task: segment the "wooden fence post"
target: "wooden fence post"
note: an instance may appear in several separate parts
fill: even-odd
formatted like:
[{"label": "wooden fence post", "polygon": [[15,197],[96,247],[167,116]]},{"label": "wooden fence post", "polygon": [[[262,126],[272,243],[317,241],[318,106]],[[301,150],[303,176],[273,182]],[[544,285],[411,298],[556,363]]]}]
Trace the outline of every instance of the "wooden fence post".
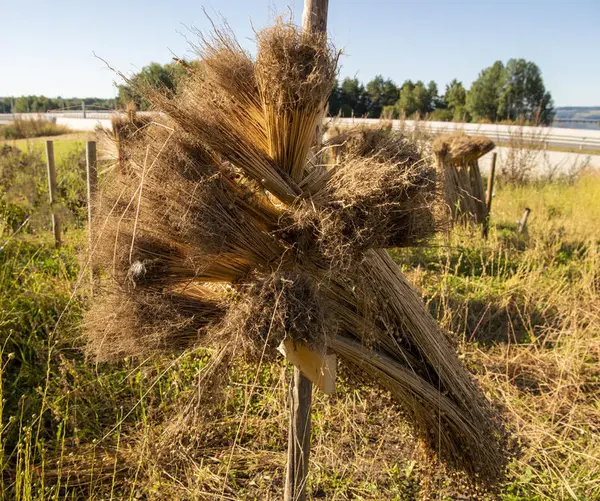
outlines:
[{"label": "wooden fence post", "polygon": [[293,381],[290,386],[289,400],[290,404],[290,418],[288,440],[288,457],[286,471],[286,479],[284,501],[304,501],[306,497],[306,485],[308,473],[310,450],[311,420],[312,384],[302,373],[298,367],[294,367]]},{"label": "wooden fence post", "polygon": [[95,195],[97,190],[97,166],[96,141],[88,141],[86,145],[86,168],[87,190],[88,222],[89,244],[89,264],[91,271],[92,282],[93,284],[98,274],[93,258],[93,203],[95,199]]},{"label": "wooden fence post", "polygon": [[529,216],[531,212],[531,209],[527,208],[525,208],[522,218],[519,220],[518,225],[518,233],[520,234],[524,234],[527,230],[527,221]]},{"label": "wooden fence post", "polygon": [[[294,367],[294,376],[289,396],[290,418],[288,440],[288,450],[284,501],[306,501],[306,487],[308,472],[310,449],[312,389],[312,382],[304,376],[298,367]],[[305,0],[302,21],[302,30],[306,32],[313,32],[326,33],[327,23],[328,0]],[[320,123],[315,132],[320,143],[321,125]]]},{"label": "wooden fence post", "polygon": [[47,140],[46,143],[47,169],[49,192],[49,198],[52,222],[52,226],[55,244],[55,247],[60,247],[61,243],[61,229],[60,220],[56,210],[57,186],[53,144],[53,140]]},{"label": "wooden fence post", "polygon": [[495,177],[495,171],[497,158],[497,154],[495,151],[492,155],[491,167],[488,181],[486,197],[486,203],[487,215],[484,223],[483,230],[483,237],[487,240],[489,232],[489,227],[493,194],[493,190]]}]

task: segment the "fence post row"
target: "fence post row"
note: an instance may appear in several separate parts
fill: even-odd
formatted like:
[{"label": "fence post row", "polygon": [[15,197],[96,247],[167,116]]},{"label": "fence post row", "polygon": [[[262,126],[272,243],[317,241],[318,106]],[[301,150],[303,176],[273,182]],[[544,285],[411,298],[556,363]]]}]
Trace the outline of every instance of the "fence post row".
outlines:
[{"label": "fence post row", "polygon": [[55,247],[60,247],[61,243],[61,230],[60,219],[56,211],[57,186],[53,144],[53,141],[47,139],[46,144],[47,170],[49,193],[49,198]]}]

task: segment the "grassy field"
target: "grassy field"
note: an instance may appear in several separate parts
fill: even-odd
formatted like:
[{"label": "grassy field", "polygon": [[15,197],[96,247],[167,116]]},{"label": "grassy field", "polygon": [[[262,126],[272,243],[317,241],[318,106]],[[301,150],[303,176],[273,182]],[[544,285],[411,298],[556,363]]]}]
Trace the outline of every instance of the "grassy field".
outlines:
[{"label": "grassy field", "polygon": [[[287,434],[287,386],[291,370],[281,362],[256,367],[236,366],[228,386],[201,419],[192,412],[199,398],[197,382],[212,354],[202,351],[150,360],[130,360],[109,364],[96,364],[84,357],[80,335],[81,315],[90,299],[86,276],[79,257],[86,245],[82,140],[77,137],[60,150],[58,181],[66,222],[65,245],[57,251],[52,245],[45,202],[44,162],[35,144],[16,142],[23,156],[0,156],[0,439],[0,498],[7,500],[157,500],[234,499],[277,500],[282,490]],[[457,230],[424,249],[391,250],[393,257],[422,294],[434,315],[448,330],[460,354],[487,392],[502,408],[523,451],[512,463],[509,478],[498,497],[504,500],[600,500],[600,326],[600,176],[589,172],[570,182],[500,186],[494,199],[490,240],[482,241],[478,230]],[[426,456],[388,395],[355,380],[341,368],[338,391],[332,398],[315,393],[309,499],[339,500],[487,499],[484,495],[466,487],[464,478]],[[527,235],[517,235],[516,222],[526,206],[532,209]]]},{"label": "grassy field", "polygon": [[9,145],[17,148],[24,152],[36,153],[45,155],[45,140],[52,140],[54,143],[54,151],[56,160],[59,161],[67,157],[75,151],[85,148],[86,141],[93,140],[93,133],[83,132],[73,132],[56,136],[43,137],[32,139],[0,140],[0,147],[3,145]]}]

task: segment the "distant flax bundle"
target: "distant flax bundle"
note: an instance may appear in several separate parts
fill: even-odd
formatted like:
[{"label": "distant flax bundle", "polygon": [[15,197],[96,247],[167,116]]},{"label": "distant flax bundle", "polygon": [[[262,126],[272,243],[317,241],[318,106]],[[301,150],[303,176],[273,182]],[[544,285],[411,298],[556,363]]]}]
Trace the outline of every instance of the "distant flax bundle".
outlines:
[{"label": "distant flax bundle", "polygon": [[453,221],[465,223],[472,222],[482,225],[488,216],[484,187],[478,163],[479,158],[492,150],[495,145],[490,139],[484,136],[468,136],[462,132],[449,135],[441,136],[434,140],[432,146],[441,177],[445,202],[450,209]]},{"label": "distant flax bundle", "polygon": [[142,125],[127,142],[126,168],[109,182],[97,204],[96,255],[105,275],[101,294],[85,318],[90,349],[99,360],[203,346],[218,348],[219,360],[229,361],[234,355],[257,361],[275,356],[277,346],[286,338],[322,353],[331,349],[344,361],[393,394],[422,437],[441,458],[461,467],[485,484],[501,477],[505,468],[504,435],[495,413],[459,360],[445,336],[384,248],[420,245],[435,233],[443,214],[437,190],[435,167],[402,137],[385,133],[369,144],[349,150],[341,162],[330,168],[320,165],[311,148],[336,72],[337,56],[321,36],[301,33],[295,26],[280,22],[257,34],[258,55],[253,61],[226,29],[202,40],[199,63],[190,67],[188,77],[176,95],[149,91],[146,96],[167,118]]}]

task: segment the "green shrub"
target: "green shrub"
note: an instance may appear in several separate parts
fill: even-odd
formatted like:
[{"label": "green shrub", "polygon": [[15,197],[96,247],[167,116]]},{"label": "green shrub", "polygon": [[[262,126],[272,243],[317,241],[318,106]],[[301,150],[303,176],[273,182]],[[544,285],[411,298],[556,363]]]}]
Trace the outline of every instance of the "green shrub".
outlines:
[{"label": "green shrub", "polygon": [[[16,229],[29,219],[32,226],[40,228],[48,228],[50,221],[49,215],[48,186],[45,160],[39,151],[25,152],[3,144],[0,148],[0,219],[2,226]],[[80,228],[85,221],[86,214],[85,151],[79,147],[57,162],[57,174],[58,202],[56,208],[63,222]]]},{"label": "green shrub", "polygon": [[398,109],[396,105],[386,105],[388,106],[384,106],[382,111],[381,116],[384,119],[390,120],[391,119],[398,119],[399,117],[399,113]]},{"label": "green shrub", "polygon": [[453,114],[452,110],[448,109],[437,109],[435,110],[429,114],[429,120],[434,121],[451,121],[453,118]]}]

